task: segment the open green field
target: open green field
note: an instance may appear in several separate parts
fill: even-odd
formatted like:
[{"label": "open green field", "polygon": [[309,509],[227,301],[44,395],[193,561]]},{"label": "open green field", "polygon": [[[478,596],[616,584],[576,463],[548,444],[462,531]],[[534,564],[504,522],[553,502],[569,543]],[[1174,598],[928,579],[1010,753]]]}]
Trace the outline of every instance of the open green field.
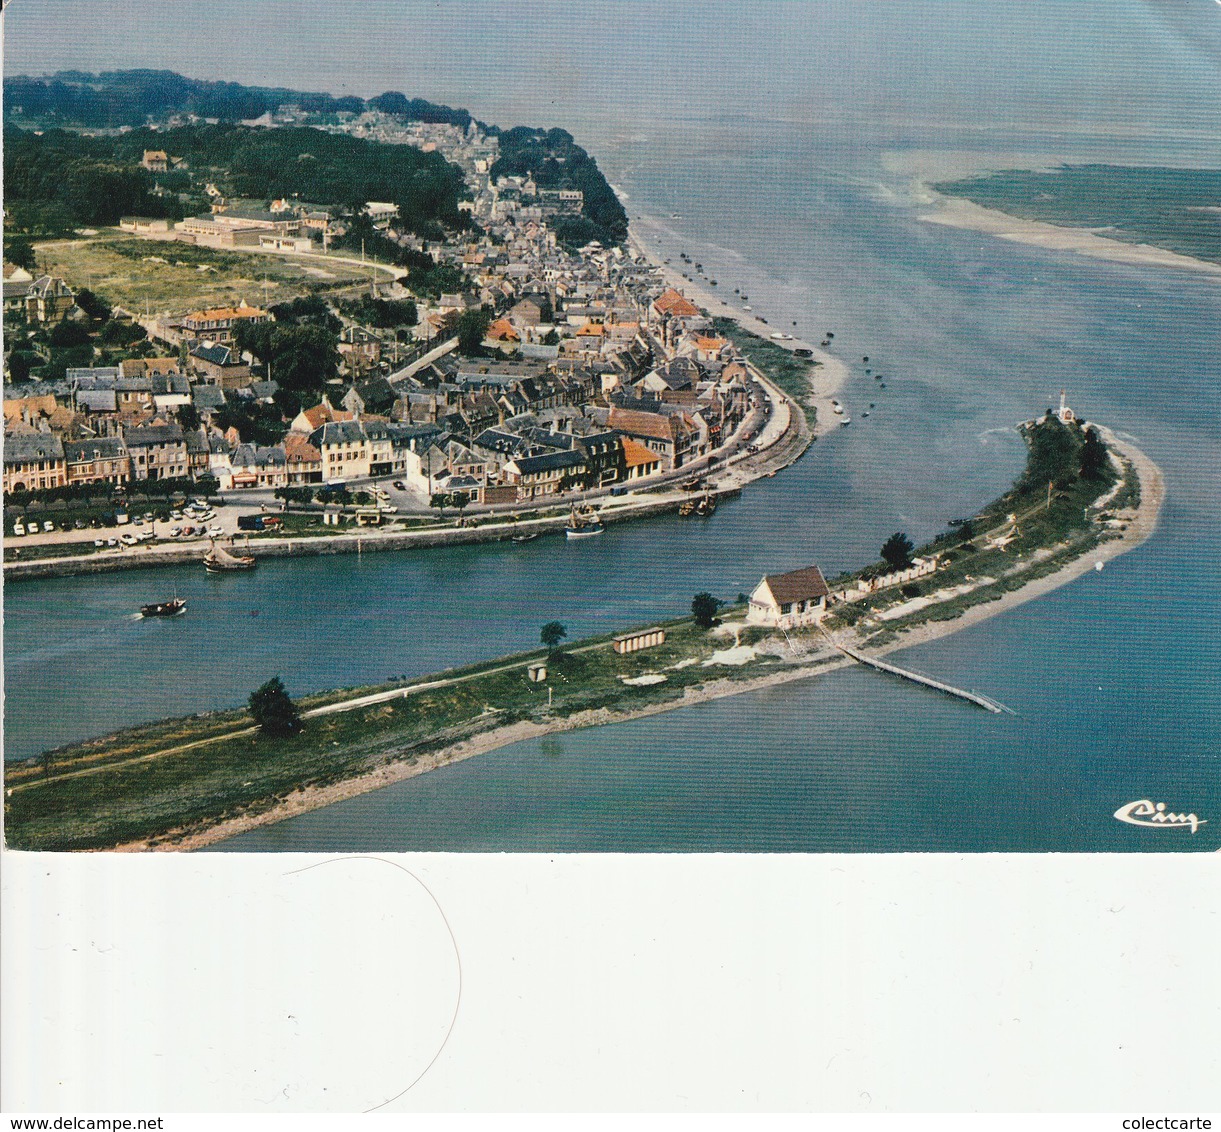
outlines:
[{"label": "open green field", "polygon": [[40,268],[64,278],[73,288],[87,287],[111,303],[141,314],[146,310],[179,314],[195,309],[236,304],[240,299],[252,305],[273,304],[318,291],[341,292],[348,287],[355,289],[368,282],[369,274],[356,265],[268,253],[210,249],[175,241],[148,240],[109,229],[94,237],[47,241],[35,245]]},{"label": "open green field", "polygon": [[1066,227],[1091,229],[1099,235],[1126,242],[1147,244],[1221,265],[1221,171],[1080,164],[1047,171],[1012,170],[935,184],[934,190],[1021,218]]}]

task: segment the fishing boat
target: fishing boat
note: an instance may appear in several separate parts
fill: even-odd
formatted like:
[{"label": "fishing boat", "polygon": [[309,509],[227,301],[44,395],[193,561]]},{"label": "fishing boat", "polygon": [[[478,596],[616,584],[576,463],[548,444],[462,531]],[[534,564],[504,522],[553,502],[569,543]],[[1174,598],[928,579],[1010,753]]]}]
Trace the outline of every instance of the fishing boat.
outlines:
[{"label": "fishing boat", "polygon": [[145,604],[141,608],[141,615],[146,618],[151,617],[165,617],[176,616],[186,611],[186,600],[176,596],[165,602]]},{"label": "fishing boat", "polygon": [[717,506],[715,497],[710,494],[705,494],[699,501],[695,509],[697,514],[702,517],[706,517],[715,513]]},{"label": "fishing boat", "polygon": [[256,565],[256,559],[251,555],[233,555],[222,546],[212,543],[209,550],[203,558],[205,568],[208,573],[222,573],[226,572],[250,570]]},{"label": "fishing boat", "polygon": [[682,503],[678,510],[679,517],[689,517],[695,513],[697,504],[693,501],[689,500]]},{"label": "fishing boat", "polygon": [[604,524],[591,512],[578,513],[575,504],[572,508],[569,524],[565,528],[566,537],[570,539],[589,537],[602,534],[605,529]]},{"label": "fishing boat", "polygon": [[539,537],[539,532],[535,531],[516,534],[512,536],[511,541],[515,543],[527,543]]}]

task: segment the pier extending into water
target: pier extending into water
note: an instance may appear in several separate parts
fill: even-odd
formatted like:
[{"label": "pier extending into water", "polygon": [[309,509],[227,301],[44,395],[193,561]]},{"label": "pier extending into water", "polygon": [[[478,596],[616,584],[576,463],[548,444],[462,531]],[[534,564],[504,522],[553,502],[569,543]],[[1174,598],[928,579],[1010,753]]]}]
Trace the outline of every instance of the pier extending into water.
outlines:
[{"label": "pier extending into water", "polygon": [[1005,713],[1016,714],[1011,708],[978,692],[965,690],[869,656],[836,642],[835,646],[838,650],[857,662],[889,674],[897,676],[965,700],[996,714]]}]

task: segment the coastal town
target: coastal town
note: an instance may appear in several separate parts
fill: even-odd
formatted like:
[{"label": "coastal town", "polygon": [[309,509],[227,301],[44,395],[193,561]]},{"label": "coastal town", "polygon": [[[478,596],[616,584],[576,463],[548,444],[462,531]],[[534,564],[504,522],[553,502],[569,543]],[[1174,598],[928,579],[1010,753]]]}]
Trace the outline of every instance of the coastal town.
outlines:
[{"label": "coastal town", "polygon": [[[598,500],[678,489],[713,491],[707,473],[736,465],[733,487],[772,470],[764,450],[784,442],[789,461],[804,448],[796,407],[639,246],[591,240],[577,246],[557,235],[583,211],[580,189],[541,187],[532,176],[498,172],[498,139],[475,124],[421,123],[371,109],[327,128],[439,155],[461,170],[467,196],[458,205],[476,227],[429,242],[405,229],[394,203],[370,201],[355,210],[310,201],[226,199],[211,180],[204,187],[212,211],[178,221],[124,215],[117,228],[148,243],[143,262],[169,267],[177,247],[236,250],[253,260],[298,256],[312,273],[331,258],[354,258],[331,248],[353,231],[368,233],[368,245],[405,249],[436,269],[421,272],[359,257],[361,281],[340,292],[310,291],[275,305],[236,292],[225,306],[198,306],[187,292],[178,310],[127,310],[82,281],[4,264],[4,307],[10,342],[4,391],[5,564],[71,552],[121,557],[129,547],[232,535],[243,513],[294,510],[301,518],[295,534],[358,526],[400,529],[411,515],[469,523],[477,516],[572,502],[592,517]],[[183,177],[183,161],[165,150],[143,150],[141,175]],[[275,343],[282,329],[298,338],[291,389],[277,367]],[[213,523],[192,524],[180,507],[203,495],[221,505]],[[300,113],[289,106],[257,123],[268,130],[290,126]],[[449,287],[430,296],[416,275],[439,276]],[[129,492],[154,501],[130,505]]]}]

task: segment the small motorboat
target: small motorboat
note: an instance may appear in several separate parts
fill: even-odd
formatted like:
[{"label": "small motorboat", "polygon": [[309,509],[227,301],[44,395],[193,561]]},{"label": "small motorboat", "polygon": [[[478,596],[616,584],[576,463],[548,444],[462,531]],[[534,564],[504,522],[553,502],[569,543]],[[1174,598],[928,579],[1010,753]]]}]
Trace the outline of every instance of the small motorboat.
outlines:
[{"label": "small motorboat", "polygon": [[710,494],[705,494],[697,504],[695,509],[697,514],[702,517],[710,516],[715,513],[717,506],[715,497]]},{"label": "small motorboat", "polygon": [[539,537],[539,532],[526,532],[513,535],[511,541],[515,543],[527,543]]},{"label": "small motorboat", "polygon": [[179,615],[185,612],[187,602],[176,596],[168,601],[143,605],[140,610],[142,617],[167,617]]},{"label": "small motorboat", "polygon": [[696,502],[689,500],[682,503],[678,510],[679,517],[689,517],[695,513],[696,509]]}]

